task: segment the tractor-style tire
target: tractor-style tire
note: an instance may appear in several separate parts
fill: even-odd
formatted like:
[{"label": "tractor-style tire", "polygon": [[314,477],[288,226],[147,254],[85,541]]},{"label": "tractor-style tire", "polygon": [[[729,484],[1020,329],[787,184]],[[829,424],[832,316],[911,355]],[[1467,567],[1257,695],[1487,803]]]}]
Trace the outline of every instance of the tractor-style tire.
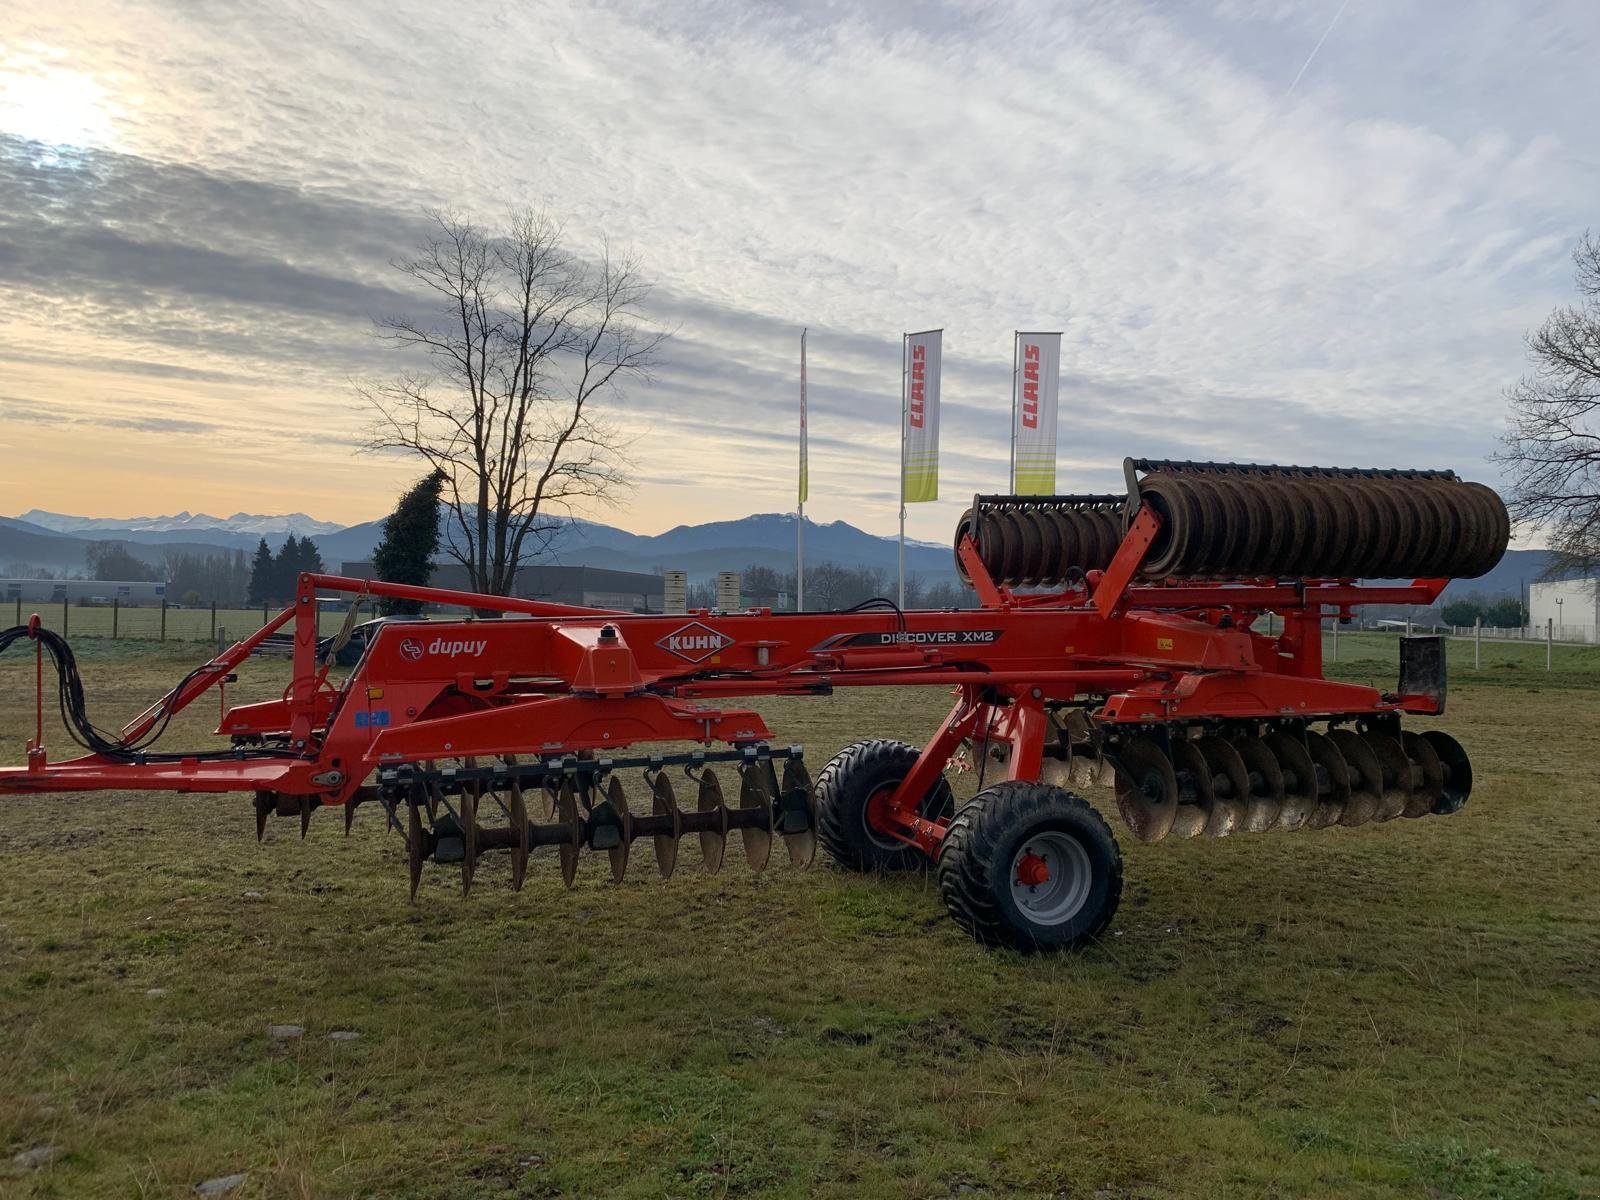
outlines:
[{"label": "tractor-style tire", "polygon": [[1119,849],[1106,822],[1084,799],[1061,788],[1035,782],[1006,781],[983,790],[954,817],[941,849],[937,868],[941,893],[954,920],[979,943],[1029,952],[1077,948],[1103,934],[1118,906],[1122,888],[1122,867]]},{"label": "tractor-style tire", "polygon": [[[928,856],[916,848],[870,829],[867,817],[868,803],[876,794],[898,786],[916,762],[921,751],[905,743],[881,738],[854,743],[839,752],[822,770],[815,787],[818,838],[834,860],[845,869],[863,872],[895,872],[928,869],[932,864]],[[948,781],[942,777],[919,809],[924,817],[947,816],[954,808],[954,799]]]}]

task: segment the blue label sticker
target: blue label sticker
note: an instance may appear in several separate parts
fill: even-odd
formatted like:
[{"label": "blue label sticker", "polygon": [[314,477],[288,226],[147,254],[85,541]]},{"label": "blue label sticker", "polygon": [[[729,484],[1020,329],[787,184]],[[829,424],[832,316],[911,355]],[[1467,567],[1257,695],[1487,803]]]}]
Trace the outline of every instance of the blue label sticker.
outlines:
[{"label": "blue label sticker", "polygon": [[373,710],[369,711],[357,711],[355,715],[355,727],[360,728],[379,728],[388,727],[391,722],[391,710]]}]

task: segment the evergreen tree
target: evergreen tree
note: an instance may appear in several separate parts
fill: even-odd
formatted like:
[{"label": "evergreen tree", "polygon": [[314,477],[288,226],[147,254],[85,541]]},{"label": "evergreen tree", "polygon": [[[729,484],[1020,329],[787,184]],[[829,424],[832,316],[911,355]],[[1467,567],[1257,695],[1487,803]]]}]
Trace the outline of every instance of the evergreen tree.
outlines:
[{"label": "evergreen tree", "polygon": [[251,563],[247,596],[251,605],[268,603],[275,598],[274,557],[265,538],[262,536]]},{"label": "evergreen tree", "polygon": [[287,536],[274,560],[273,581],[274,598],[281,601],[286,601],[294,596],[297,586],[297,578],[301,556],[300,542],[291,531]]},{"label": "evergreen tree", "polygon": [[[439,545],[439,495],[446,476],[436,470],[404,493],[393,512],[384,522],[383,536],[373,555],[373,571],[376,578],[388,582],[426,587],[433,572],[432,559]],[[423,608],[420,601],[385,598],[379,603],[382,615],[419,614]]]},{"label": "evergreen tree", "polygon": [[308,536],[300,540],[296,576],[302,572],[318,574],[326,573],[325,565],[320,553],[313,540]]}]

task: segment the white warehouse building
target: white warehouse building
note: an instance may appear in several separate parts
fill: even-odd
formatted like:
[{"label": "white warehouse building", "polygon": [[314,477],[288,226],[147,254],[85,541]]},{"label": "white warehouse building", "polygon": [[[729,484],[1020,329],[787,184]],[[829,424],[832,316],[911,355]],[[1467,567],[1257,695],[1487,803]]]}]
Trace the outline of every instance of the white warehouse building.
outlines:
[{"label": "white warehouse building", "polygon": [[1535,583],[1530,586],[1528,599],[1530,636],[1543,637],[1551,629],[1556,640],[1590,642],[1600,642],[1600,578]]}]

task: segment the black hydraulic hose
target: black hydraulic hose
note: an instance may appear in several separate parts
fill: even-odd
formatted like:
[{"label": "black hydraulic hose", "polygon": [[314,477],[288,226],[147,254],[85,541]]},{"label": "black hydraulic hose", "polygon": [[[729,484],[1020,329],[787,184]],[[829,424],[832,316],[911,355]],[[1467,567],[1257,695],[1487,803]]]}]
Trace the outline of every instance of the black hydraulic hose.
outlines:
[{"label": "black hydraulic hose", "polygon": [[845,613],[854,613],[886,608],[893,611],[896,615],[900,632],[904,632],[907,627],[904,611],[894,601],[886,597],[873,597],[841,611]]},{"label": "black hydraulic hose", "polygon": [[134,739],[113,736],[96,727],[88,718],[83,684],[74,655],[65,637],[43,627],[31,632],[27,624],[0,631],[0,655],[19,640],[35,640],[49,655],[55,668],[58,682],[58,702],[64,727],[75,742],[90,752],[107,758],[126,761],[174,761],[184,758],[220,758],[276,756],[273,751],[247,751],[237,750],[151,755],[145,753],[166,731],[176,711],[174,701],[190,683],[208,669],[204,666],[187,673],[175,688],[162,697],[157,717],[147,730]]}]

